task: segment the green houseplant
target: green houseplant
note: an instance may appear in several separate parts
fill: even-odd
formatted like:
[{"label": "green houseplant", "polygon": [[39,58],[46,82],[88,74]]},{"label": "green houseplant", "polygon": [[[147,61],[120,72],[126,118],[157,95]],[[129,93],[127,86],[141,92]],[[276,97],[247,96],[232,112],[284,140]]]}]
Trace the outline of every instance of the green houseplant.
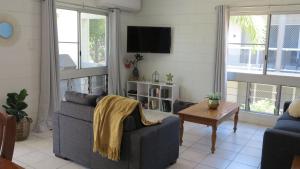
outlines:
[{"label": "green houseplant", "polygon": [[30,124],[32,121],[32,119],[28,117],[28,114],[24,111],[28,106],[25,100],[28,95],[27,91],[26,89],[22,89],[19,93],[8,93],[7,96],[6,105],[2,105],[3,108],[5,108],[6,112],[11,115],[15,116],[17,121],[16,134],[16,140],[19,141],[27,139],[27,138],[29,135],[30,128]]},{"label": "green houseplant", "polygon": [[209,95],[208,96],[208,107],[211,109],[217,109],[219,105],[221,98],[220,94],[218,93],[213,93]]}]

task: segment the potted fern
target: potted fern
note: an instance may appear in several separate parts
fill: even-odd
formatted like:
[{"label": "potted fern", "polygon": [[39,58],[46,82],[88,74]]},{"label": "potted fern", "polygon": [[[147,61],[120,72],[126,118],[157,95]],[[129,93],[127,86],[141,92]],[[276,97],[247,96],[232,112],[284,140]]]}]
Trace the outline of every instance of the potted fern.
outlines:
[{"label": "potted fern", "polygon": [[5,109],[7,113],[16,117],[17,124],[16,131],[16,139],[17,141],[21,141],[27,139],[29,135],[30,127],[31,122],[32,124],[32,119],[28,117],[28,115],[24,110],[29,106],[24,101],[28,95],[26,89],[24,89],[19,92],[20,93],[8,93],[6,103],[8,105],[4,105],[1,107],[5,108]]},{"label": "potted fern", "polygon": [[217,109],[219,105],[221,98],[220,94],[218,93],[213,93],[209,95],[208,96],[208,105],[209,109]]}]

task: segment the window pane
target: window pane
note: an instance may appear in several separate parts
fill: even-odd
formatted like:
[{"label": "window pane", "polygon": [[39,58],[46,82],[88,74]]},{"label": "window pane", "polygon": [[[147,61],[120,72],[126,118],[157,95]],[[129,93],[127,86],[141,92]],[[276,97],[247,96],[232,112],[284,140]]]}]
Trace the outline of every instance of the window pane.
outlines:
[{"label": "window pane", "polygon": [[58,41],[61,42],[78,42],[78,21],[77,19],[78,15],[77,11],[67,10],[61,9],[57,9],[57,18],[58,36]]},{"label": "window pane", "polygon": [[260,84],[256,83],[252,83],[250,87],[250,92],[249,101],[250,111],[256,112],[260,112],[274,114],[275,112],[275,107],[277,91],[277,87],[276,85]]},{"label": "window pane", "polygon": [[60,66],[61,70],[68,69],[74,69],[78,68],[78,44],[76,43],[59,43]]},{"label": "window pane", "polygon": [[96,94],[97,95],[102,94],[102,92],[106,92],[106,75],[101,75],[103,76],[92,76],[91,81],[91,92],[92,94]]},{"label": "window pane", "polygon": [[229,44],[228,47],[227,71],[232,72],[238,72],[253,73],[262,74],[264,63],[265,48],[264,45],[243,45]]},{"label": "window pane", "polygon": [[239,104],[241,109],[245,110],[246,96],[247,88],[247,84],[245,82],[229,81],[227,83],[227,101],[237,103]]},{"label": "window pane", "polygon": [[74,91],[82,93],[87,93],[87,94],[89,93],[88,88],[88,78],[86,77],[87,78],[82,78],[72,79],[71,81],[72,91]]},{"label": "window pane", "polygon": [[102,66],[106,66],[106,16],[100,15],[90,14],[86,13],[82,13],[81,16],[81,67],[84,68],[97,67]]},{"label": "window pane", "polygon": [[[268,74],[277,75],[299,76],[300,74],[300,39],[299,41],[300,35],[300,14],[286,14],[282,15],[272,15],[271,26],[270,38],[269,42],[270,49],[269,47],[268,66]],[[277,30],[272,30],[272,28]]]},{"label": "window pane", "polygon": [[65,92],[68,91],[68,80],[61,80],[60,83],[60,95],[62,100],[65,100]]},{"label": "window pane", "polygon": [[227,67],[228,71],[233,72],[240,72],[249,73],[262,74],[263,72],[264,61],[265,51],[265,47],[267,24],[267,15],[245,15],[241,16],[230,16],[229,37],[228,41],[229,43],[228,48]]},{"label": "window pane", "polygon": [[283,111],[283,107],[285,102],[287,101],[291,101],[298,97],[300,97],[300,88],[298,87],[292,87],[286,86],[282,86],[281,93],[280,109],[279,113],[280,112],[282,115]]}]

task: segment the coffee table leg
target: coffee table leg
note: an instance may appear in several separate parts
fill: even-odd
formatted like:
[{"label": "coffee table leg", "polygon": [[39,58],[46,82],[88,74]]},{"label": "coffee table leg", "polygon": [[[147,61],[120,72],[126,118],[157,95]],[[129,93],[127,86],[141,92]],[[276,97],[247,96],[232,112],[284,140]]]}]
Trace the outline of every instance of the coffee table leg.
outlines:
[{"label": "coffee table leg", "polygon": [[238,116],[239,112],[239,108],[234,117],[234,132],[236,132],[237,128],[238,119],[239,117]]},{"label": "coffee table leg", "polygon": [[184,121],[182,117],[180,117],[180,144],[181,146],[183,142],[183,138],[184,126]]},{"label": "coffee table leg", "polygon": [[215,151],[216,138],[218,136],[216,134],[217,130],[217,126],[215,125],[213,125],[212,128],[212,138],[211,136],[212,142],[212,144],[211,151],[213,155]]}]

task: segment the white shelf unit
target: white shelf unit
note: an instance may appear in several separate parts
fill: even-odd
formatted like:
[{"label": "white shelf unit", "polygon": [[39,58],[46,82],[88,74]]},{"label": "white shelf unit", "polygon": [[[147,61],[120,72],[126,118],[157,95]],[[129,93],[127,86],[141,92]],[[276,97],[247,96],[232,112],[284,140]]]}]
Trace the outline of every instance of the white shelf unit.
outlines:
[{"label": "white shelf unit", "polygon": [[169,85],[165,83],[162,82],[158,83],[154,83],[147,81],[128,81],[127,84],[127,97],[129,97],[137,100],[141,102],[143,106],[144,109],[148,111],[157,111],[169,113],[173,113],[173,105],[176,100],[179,99],[179,87],[175,84]]}]

